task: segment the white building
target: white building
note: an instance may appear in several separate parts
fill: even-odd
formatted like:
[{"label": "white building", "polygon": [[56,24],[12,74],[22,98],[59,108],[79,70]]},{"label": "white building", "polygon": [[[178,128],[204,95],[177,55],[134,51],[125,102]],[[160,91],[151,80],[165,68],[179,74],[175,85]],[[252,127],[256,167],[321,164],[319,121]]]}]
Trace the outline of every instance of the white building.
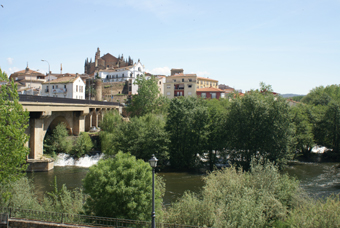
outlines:
[{"label": "white building", "polygon": [[44,82],[42,85],[42,96],[59,97],[64,98],[81,99],[85,99],[85,84],[83,80],[78,76],[66,76],[64,77],[60,77],[52,81]]},{"label": "white building", "polygon": [[137,76],[145,74],[144,73],[144,66],[138,60],[138,62],[132,65],[133,66],[128,66],[113,68],[101,69],[95,72],[94,75],[98,75],[103,81],[104,82],[123,82],[130,81],[131,87],[131,91],[129,88],[129,93],[132,94],[136,94],[138,89],[138,86],[133,84]]}]

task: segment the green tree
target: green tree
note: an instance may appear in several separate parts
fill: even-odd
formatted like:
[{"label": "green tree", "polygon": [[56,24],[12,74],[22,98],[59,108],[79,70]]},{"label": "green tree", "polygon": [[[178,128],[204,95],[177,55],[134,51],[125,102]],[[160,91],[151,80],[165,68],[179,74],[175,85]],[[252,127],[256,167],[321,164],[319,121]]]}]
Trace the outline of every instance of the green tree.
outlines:
[{"label": "green tree", "polygon": [[324,130],[325,133],[324,138],[323,145],[333,150],[333,153],[339,154],[340,150],[340,105],[339,103],[335,101],[331,101],[328,106],[326,110],[323,118]]},{"label": "green tree", "polygon": [[76,139],[76,141],[71,151],[70,152],[71,155],[78,158],[82,157],[84,154],[88,154],[92,149],[94,145],[92,142],[91,138],[87,132],[82,132]]},{"label": "green tree", "polygon": [[[86,201],[85,210],[87,214],[99,216],[121,218],[139,220],[151,220],[152,186],[152,173],[150,165],[142,160],[136,160],[136,158],[126,153],[119,152],[115,157],[99,161],[97,165],[90,167],[89,171],[83,181],[84,185],[84,192],[90,196]],[[162,195],[163,190],[156,188],[155,191],[155,205],[157,215],[160,215],[162,204]],[[158,182],[157,186],[161,186]]]},{"label": "green tree", "polygon": [[133,116],[141,116],[147,113],[159,113],[163,111],[167,104],[167,99],[161,96],[157,83],[157,81],[153,75],[149,78],[143,75],[136,78],[134,84],[138,86],[138,94],[132,96],[132,98],[128,105],[127,110]]},{"label": "green tree", "polygon": [[229,153],[231,161],[242,166],[244,169],[248,169],[252,156],[265,158],[276,163],[281,166],[285,164],[291,157],[292,153],[291,147],[292,143],[293,126],[291,123],[291,119],[289,110],[289,106],[285,99],[278,96],[275,96],[270,93],[264,94],[257,91],[251,91],[243,97],[233,99],[231,103],[227,118],[226,130],[229,132],[226,147]]},{"label": "green tree", "polygon": [[171,99],[166,125],[166,129],[169,135],[170,143],[169,150],[171,166],[174,168],[185,169],[197,167],[199,165],[198,154],[201,155],[205,151],[208,135],[208,111],[204,100],[191,97],[185,97],[177,99]]},{"label": "green tree", "polygon": [[313,123],[312,123],[310,118],[311,114],[311,110],[309,105],[302,104],[298,104],[298,105],[291,108],[292,119],[294,126],[294,136],[295,150],[297,153],[301,153],[305,158],[309,158],[311,151],[315,144],[314,142],[313,127]]},{"label": "green tree", "polygon": [[[22,106],[19,102],[19,97],[17,91],[17,87],[12,80],[9,84],[1,86],[0,93],[0,143],[1,147],[0,160],[0,183],[6,183],[15,181],[24,175],[23,171],[27,169],[26,160],[29,151],[25,144],[28,140],[28,135],[25,134],[25,131],[28,126],[29,115],[28,112],[23,110]],[[0,76],[2,81],[8,81],[7,75],[0,70]]]},{"label": "green tree", "polygon": [[[129,122],[120,122],[117,127],[116,121],[112,120],[116,117],[108,116],[108,120],[103,119],[105,123],[115,125],[116,127],[112,133],[106,132],[101,133],[102,141],[107,139],[109,141],[103,142],[105,148],[104,153],[113,155],[121,151],[125,153],[129,153],[137,157],[146,161],[150,159],[153,153],[159,160],[159,164],[162,164],[168,160],[168,147],[169,139],[164,127],[165,123],[163,116],[149,113],[143,116],[139,117],[136,116],[131,118]],[[113,127],[107,126],[103,129],[113,129]]]},{"label": "green tree", "polygon": [[230,102],[227,100],[223,100],[211,99],[207,101],[208,115],[208,133],[205,148],[208,153],[209,168],[212,172],[217,161],[217,157],[221,157],[222,161],[225,156],[224,152],[224,148],[226,143],[227,136],[227,132],[224,127],[226,124],[226,118],[229,105]]},{"label": "green tree", "polygon": [[44,153],[50,154],[54,156],[55,155],[59,153],[71,153],[73,147],[73,143],[72,139],[68,138],[69,134],[65,123],[61,122],[63,123],[59,123],[53,130],[53,132],[51,135],[47,135],[45,140],[44,143]]}]

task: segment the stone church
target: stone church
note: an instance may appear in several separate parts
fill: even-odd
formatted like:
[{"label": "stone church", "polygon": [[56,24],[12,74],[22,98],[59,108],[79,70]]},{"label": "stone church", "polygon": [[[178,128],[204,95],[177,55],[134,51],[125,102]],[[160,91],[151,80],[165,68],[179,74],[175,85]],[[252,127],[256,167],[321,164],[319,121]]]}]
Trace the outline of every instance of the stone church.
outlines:
[{"label": "stone church", "polygon": [[84,73],[89,74],[87,75],[93,76],[95,72],[97,72],[100,70],[110,69],[124,67],[131,66],[133,65],[133,61],[134,60],[129,57],[128,59],[124,59],[123,54],[117,58],[112,55],[108,53],[101,57],[100,56],[100,50],[98,46],[96,53],[95,54],[95,59],[93,63],[92,61],[92,57],[89,62],[88,57],[85,61],[84,69]]}]

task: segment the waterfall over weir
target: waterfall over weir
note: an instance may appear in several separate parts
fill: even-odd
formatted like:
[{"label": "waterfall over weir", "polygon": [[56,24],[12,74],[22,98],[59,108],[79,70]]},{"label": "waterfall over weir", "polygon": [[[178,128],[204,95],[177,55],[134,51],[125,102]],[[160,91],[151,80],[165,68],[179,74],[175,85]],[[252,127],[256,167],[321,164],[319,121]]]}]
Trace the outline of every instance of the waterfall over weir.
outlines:
[{"label": "waterfall over weir", "polygon": [[64,153],[60,153],[59,155],[58,153],[57,159],[54,163],[54,166],[72,166],[83,167],[87,168],[93,165],[97,164],[98,161],[103,158],[104,154],[98,154],[91,156],[85,155],[85,156],[78,159],[75,159]]}]

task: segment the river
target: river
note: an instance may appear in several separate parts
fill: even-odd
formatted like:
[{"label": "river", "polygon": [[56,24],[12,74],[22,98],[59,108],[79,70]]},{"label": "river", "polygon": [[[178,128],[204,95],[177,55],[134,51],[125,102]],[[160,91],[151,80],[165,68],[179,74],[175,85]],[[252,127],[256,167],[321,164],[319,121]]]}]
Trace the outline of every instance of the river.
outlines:
[{"label": "river", "polygon": [[[300,182],[303,189],[311,196],[317,198],[340,193],[340,163],[311,163],[293,162],[283,171],[286,172],[290,175],[296,177]],[[63,183],[70,189],[73,189],[77,187],[82,187],[82,180],[88,171],[88,167],[96,163],[101,158],[99,155],[96,157],[86,157],[76,163],[76,167],[73,160],[66,160],[63,156],[56,164],[54,170],[47,172],[28,173],[28,178],[32,180],[35,187],[35,191],[40,199],[45,191],[53,191],[53,186],[54,178],[56,175],[59,189]],[[183,195],[184,192],[188,190],[195,192],[199,192],[204,183],[202,179],[203,175],[184,173],[163,173],[161,172],[157,175],[161,175],[164,179],[166,183],[166,192],[163,200],[165,205],[169,205]]]}]

